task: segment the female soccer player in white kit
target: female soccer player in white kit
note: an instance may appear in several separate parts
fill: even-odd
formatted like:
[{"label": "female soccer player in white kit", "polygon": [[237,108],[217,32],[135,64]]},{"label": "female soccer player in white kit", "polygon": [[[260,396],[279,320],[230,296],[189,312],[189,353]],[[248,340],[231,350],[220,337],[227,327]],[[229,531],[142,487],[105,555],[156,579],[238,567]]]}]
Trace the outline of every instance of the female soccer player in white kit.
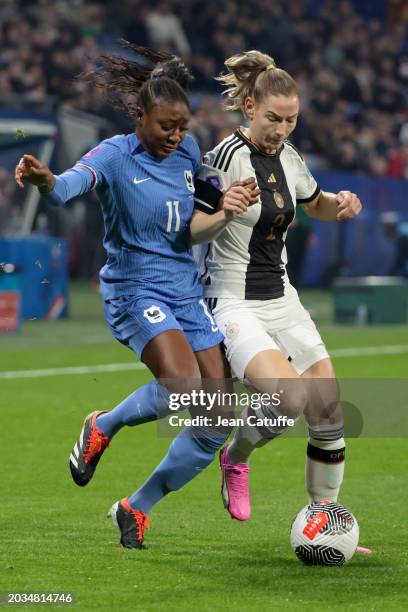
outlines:
[{"label": "female soccer player in white kit", "polygon": [[[299,93],[295,82],[289,74],[277,67],[271,57],[255,50],[230,57],[225,63],[229,72],[218,79],[225,85],[230,110],[240,109],[249,122],[249,128],[242,127],[206,154],[196,185],[196,200],[203,211],[216,206],[221,193],[241,177],[254,176],[261,191],[258,202],[232,221],[211,244],[206,259],[206,296],[218,326],[225,336],[226,354],[234,374],[247,381],[258,391],[269,392],[284,391],[280,406],[269,404],[256,411],[256,417],[295,417],[304,411],[309,431],[306,466],[306,486],[311,501],[336,500],[343,477],[345,448],[343,420],[339,405],[334,369],[324,344],[315,325],[287,276],[285,240],[288,228],[295,215],[296,205],[302,205],[309,216],[319,220],[338,221],[354,218],[362,209],[359,197],[348,191],[340,191],[336,194],[325,192],[320,189],[297,150],[286,140],[296,126],[299,109]],[[251,451],[283,432],[284,427],[253,427],[254,409],[244,410],[245,425],[238,428],[231,445],[220,452],[223,503],[233,518],[243,521],[250,517],[248,462]]]}]

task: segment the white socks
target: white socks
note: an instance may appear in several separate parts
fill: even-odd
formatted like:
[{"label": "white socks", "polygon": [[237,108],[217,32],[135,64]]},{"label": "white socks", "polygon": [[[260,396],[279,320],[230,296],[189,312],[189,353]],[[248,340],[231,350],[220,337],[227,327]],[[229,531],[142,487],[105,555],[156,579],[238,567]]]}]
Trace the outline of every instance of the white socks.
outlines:
[{"label": "white socks", "polygon": [[309,438],[309,443],[307,448],[306,471],[306,485],[311,503],[326,500],[337,501],[344,474],[345,442],[344,438],[328,441]]}]

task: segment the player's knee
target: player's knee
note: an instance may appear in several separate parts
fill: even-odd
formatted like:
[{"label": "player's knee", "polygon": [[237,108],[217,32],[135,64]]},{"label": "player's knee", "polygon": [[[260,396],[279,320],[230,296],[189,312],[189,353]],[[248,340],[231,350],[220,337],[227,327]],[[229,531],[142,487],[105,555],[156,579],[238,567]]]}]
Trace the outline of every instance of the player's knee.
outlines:
[{"label": "player's knee", "polygon": [[191,366],[185,365],[181,367],[171,367],[167,372],[165,376],[168,378],[180,379],[184,379],[194,381],[201,381],[201,374],[198,368],[193,367]]},{"label": "player's knee", "polygon": [[309,426],[313,428],[326,427],[334,425],[341,427],[344,421],[342,408],[340,400],[330,401],[326,401],[322,399],[318,401],[309,402],[305,412],[305,418]]},{"label": "player's knee", "polygon": [[195,391],[199,391],[202,387],[202,382],[199,370],[189,367],[171,367],[162,371],[162,374],[159,379],[162,385],[165,386],[170,394],[179,394],[177,395],[186,394],[191,395]]},{"label": "player's knee", "polygon": [[201,381],[201,374],[198,365],[194,360],[182,361],[175,359],[170,359],[163,363],[160,367],[158,378],[163,379],[183,379]]},{"label": "player's knee", "polygon": [[289,418],[295,419],[302,415],[307,405],[308,399],[307,390],[301,383],[291,385],[287,388],[282,390],[283,391],[280,395],[280,404],[279,408],[280,412]]}]

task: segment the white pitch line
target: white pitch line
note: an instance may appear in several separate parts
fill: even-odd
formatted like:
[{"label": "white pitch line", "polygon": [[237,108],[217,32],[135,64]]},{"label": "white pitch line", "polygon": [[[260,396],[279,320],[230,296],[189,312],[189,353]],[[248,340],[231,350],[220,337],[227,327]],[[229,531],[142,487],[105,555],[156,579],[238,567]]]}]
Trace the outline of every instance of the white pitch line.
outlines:
[{"label": "white pitch line", "polygon": [[392,354],[399,354],[408,353],[408,345],[384,345],[386,346],[368,347],[358,347],[338,349],[334,349],[328,352],[332,357],[341,357],[370,356]]},{"label": "white pitch line", "polygon": [[130,370],[139,370],[147,368],[144,364],[139,362],[140,363],[115,363],[111,364],[87,366],[67,367],[32,370],[24,370],[0,372],[0,379],[7,379],[30,378],[44,377],[66,375],[79,375],[104,372],[116,372]]},{"label": "white pitch line", "polygon": [[[0,372],[0,379],[8,379],[31,378],[71,375],[79,375],[106,372],[116,372],[132,370],[142,370],[146,369],[146,365],[140,362],[134,363],[116,363],[100,365],[37,369]],[[408,345],[385,345],[374,347],[354,347],[339,349],[334,349],[329,352],[332,357],[353,357],[376,356],[391,354],[399,354],[408,353]]]}]

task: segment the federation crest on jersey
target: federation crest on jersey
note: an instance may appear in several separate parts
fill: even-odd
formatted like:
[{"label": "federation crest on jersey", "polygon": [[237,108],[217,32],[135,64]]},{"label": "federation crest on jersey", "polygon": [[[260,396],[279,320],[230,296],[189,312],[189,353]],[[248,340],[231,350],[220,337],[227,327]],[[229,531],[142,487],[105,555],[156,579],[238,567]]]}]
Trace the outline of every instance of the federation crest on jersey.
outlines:
[{"label": "federation crest on jersey", "polygon": [[151,323],[158,323],[162,321],[166,318],[166,314],[157,306],[153,305],[148,308],[144,310],[144,317]]},{"label": "federation crest on jersey", "polygon": [[184,176],[186,181],[187,188],[190,189],[188,190],[194,193],[195,190],[194,185],[192,171],[190,170],[185,170],[184,172]]},{"label": "federation crest on jersey", "polygon": [[284,199],[282,195],[278,191],[274,191],[273,195],[275,203],[278,208],[283,208],[284,206]]},{"label": "federation crest on jersey", "polygon": [[225,329],[225,334],[227,338],[232,339],[234,338],[239,334],[240,328],[239,324],[235,322],[227,321]]}]

